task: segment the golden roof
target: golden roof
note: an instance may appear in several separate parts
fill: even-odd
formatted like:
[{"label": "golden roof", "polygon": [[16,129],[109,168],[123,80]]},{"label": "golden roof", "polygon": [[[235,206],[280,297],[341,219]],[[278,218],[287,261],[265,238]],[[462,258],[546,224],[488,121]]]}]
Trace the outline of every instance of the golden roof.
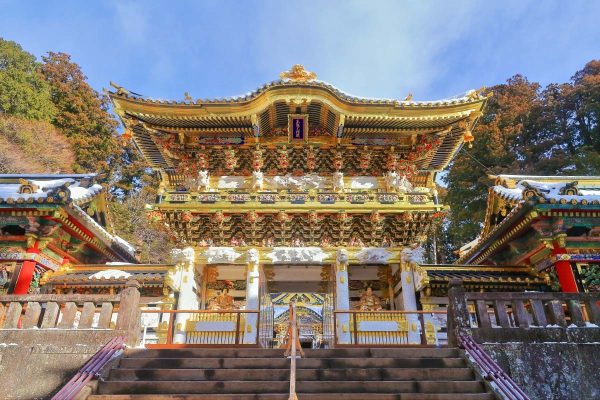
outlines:
[{"label": "golden roof", "polygon": [[[328,83],[317,80],[315,74],[307,71],[300,65],[296,65],[280,75],[283,79],[268,83],[245,95],[213,99],[192,99],[188,94],[182,101],[164,101],[143,97],[114,84],[115,91],[108,92],[117,113],[140,149],[155,168],[168,169],[173,167],[173,163],[156,139],[162,135],[175,135],[181,143],[190,143],[200,138],[227,138],[229,144],[249,145],[258,142],[274,143],[283,140],[279,135],[287,126],[289,114],[307,114],[309,125],[327,133],[320,143],[326,145],[383,144],[408,148],[414,145],[419,135],[435,135],[441,139],[439,147],[431,162],[425,169],[435,171],[443,169],[450,161],[463,142],[465,132],[469,132],[480,115],[487,99],[482,90],[468,92],[463,96],[437,101],[421,101],[359,97],[348,94]],[[310,136],[309,141],[318,139]]]}]

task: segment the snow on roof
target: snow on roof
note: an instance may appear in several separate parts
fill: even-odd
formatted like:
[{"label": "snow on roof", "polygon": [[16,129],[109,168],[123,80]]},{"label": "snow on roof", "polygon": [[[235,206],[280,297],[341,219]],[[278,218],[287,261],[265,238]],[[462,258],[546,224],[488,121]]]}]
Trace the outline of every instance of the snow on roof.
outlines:
[{"label": "snow on roof", "polygon": [[97,272],[89,276],[88,279],[92,280],[93,279],[109,279],[128,278],[132,275],[131,274],[127,272],[121,270],[111,269],[107,269],[109,270],[105,270]]},{"label": "snow on roof", "polygon": [[114,244],[117,247],[121,249],[134,258],[135,254],[135,248],[130,244],[121,238],[117,236],[110,233],[90,216],[85,211],[75,204],[73,204],[72,208],[79,217],[91,228],[95,230],[96,234],[106,241],[109,245],[109,246]]},{"label": "snow on roof", "polygon": [[[43,200],[54,195],[54,191],[63,187],[69,192],[71,200],[77,202],[89,200],[104,190],[102,186],[98,184],[94,184],[88,187],[81,186],[81,182],[71,178],[60,178],[58,179],[41,180],[35,179],[22,179],[23,183],[0,183],[0,197],[3,201],[23,199],[24,201],[33,200]],[[23,190],[24,186],[28,186],[27,190]],[[6,177],[0,175],[0,179]]]},{"label": "snow on roof", "polygon": [[[515,201],[519,201],[523,199],[523,192],[529,189],[534,190],[547,200],[551,200],[572,202],[574,200],[578,203],[584,200],[591,203],[596,201],[600,201],[600,186],[590,185],[588,183],[586,188],[580,188],[575,176],[572,182],[543,182],[527,179],[523,179],[518,181],[515,188],[510,189],[500,185],[496,185],[492,187],[493,191],[508,200]],[[566,177],[561,177],[561,180],[570,180]]]}]

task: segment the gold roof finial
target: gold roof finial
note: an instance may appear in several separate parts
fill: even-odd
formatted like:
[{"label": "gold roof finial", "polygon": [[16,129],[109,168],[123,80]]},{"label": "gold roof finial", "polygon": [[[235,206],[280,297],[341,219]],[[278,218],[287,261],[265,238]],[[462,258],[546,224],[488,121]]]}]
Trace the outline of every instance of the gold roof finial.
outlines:
[{"label": "gold roof finial", "polygon": [[303,65],[299,64],[296,64],[291,67],[289,71],[285,71],[279,74],[282,80],[289,80],[297,82],[305,82],[317,79],[316,73],[312,72],[306,71]]}]

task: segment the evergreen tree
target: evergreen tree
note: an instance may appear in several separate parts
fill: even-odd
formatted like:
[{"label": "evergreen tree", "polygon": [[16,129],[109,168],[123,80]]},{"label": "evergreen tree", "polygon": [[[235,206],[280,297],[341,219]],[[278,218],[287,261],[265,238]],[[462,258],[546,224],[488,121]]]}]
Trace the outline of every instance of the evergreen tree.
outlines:
[{"label": "evergreen tree", "polygon": [[600,128],[598,124],[600,113],[600,61],[595,60],[590,62],[573,76],[570,83],[548,85],[542,92],[538,83],[532,83],[520,75],[510,78],[506,84],[498,85],[491,88],[494,94],[489,100],[484,113],[474,131],[475,140],[472,149],[461,149],[444,180],[447,185],[448,192],[444,202],[450,206],[449,223],[444,226],[442,235],[445,244],[437,247],[447,250],[446,256],[449,261],[456,259],[455,250],[472,240],[480,233],[486,209],[488,189],[492,183],[487,175],[508,174],[549,175],[600,174]]},{"label": "evergreen tree", "polygon": [[107,97],[99,94],[87,83],[87,79],[77,64],[72,62],[68,54],[50,52],[42,58],[41,72],[51,87],[51,98],[56,107],[57,111],[53,124],[62,131],[69,139],[72,144],[76,154],[75,171],[109,173],[111,164],[119,155],[120,151],[117,132],[118,123],[109,112],[109,101]]},{"label": "evergreen tree", "polygon": [[39,66],[34,56],[24,51],[17,43],[0,38],[0,113],[3,113],[33,120],[51,121],[56,111],[50,97],[50,87],[39,72]]}]

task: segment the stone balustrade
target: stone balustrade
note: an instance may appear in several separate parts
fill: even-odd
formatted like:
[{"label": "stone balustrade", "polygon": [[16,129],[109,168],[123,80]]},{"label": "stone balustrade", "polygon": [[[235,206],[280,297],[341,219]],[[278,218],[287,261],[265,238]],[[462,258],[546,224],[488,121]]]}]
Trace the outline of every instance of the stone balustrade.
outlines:
[{"label": "stone balustrade", "polygon": [[461,280],[451,280],[449,291],[448,322],[449,343],[455,344],[456,333],[461,330],[467,330],[479,341],[505,342],[510,341],[576,341],[586,342],[600,336],[600,294],[588,293],[554,293],[550,292],[496,293],[466,293]]},{"label": "stone balustrade", "polygon": [[137,282],[133,282],[118,295],[70,295],[48,294],[20,295],[8,295],[0,296],[0,332],[6,330],[27,330],[31,329],[44,330],[48,329],[57,330],[115,330],[129,337],[128,343],[135,344],[139,334],[139,300],[140,296],[137,286]]}]

